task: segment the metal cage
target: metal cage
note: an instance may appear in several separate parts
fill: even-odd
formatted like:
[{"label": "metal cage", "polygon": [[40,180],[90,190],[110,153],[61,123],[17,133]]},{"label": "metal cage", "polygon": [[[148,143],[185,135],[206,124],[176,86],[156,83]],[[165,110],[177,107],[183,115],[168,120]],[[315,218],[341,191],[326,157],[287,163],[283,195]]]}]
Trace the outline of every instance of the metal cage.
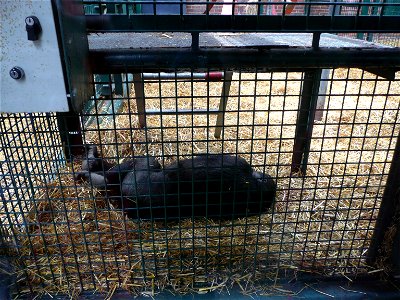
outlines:
[{"label": "metal cage", "polygon": [[[120,292],[153,297],[166,290],[175,295],[219,293],[225,295],[331,297],[350,297],[379,295],[394,299],[400,295],[393,290],[400,275],[400,210],[398,177],[400,169],[400,83],[397,71],[400,66],[399,45],[399,5],[396,1],[371,2],[340,1],[300,2],[262,1],[224,2],[209,1],[83,1],[88,37],[92,95],[81,111],[36,113],[2,113],[0,120],[0,261],[3,278],[0,283],[17,296],[88,295],[94,291],[110,297]],[[256,175],[257,187],[267,179],[273,181],[275,190],[256,199],[247,186]],[[134,193],[123,194],[126,174],[133,174]],[[232,158],[233,175],[225,172],[224,156]],[[208,164],[215,156],[222,157],[218,165]],[[195,167],[195,157],[200,157],[205,165]],[[152,173],[162,174],[160,183],[153,180]],[[188,181],[180,177],[183,172],[192,172]],[[160,197],[150,186],[161,185]],[[146,193],[139,194],[141,176]],[[196,184],[203,175],[206,181],[197,189]],[[141,170],[136,162],[145,159],[146,164]],[[169,169],[177,178],[169,182]],[[150,215],[142,218],[140,208]],[[173,193],[166,188],[173,181]],[[219,172],[214,184],[211,176]],[[137,160],[125,169],[130,159]],[[243,159],[247,168],[239,167]]]}]

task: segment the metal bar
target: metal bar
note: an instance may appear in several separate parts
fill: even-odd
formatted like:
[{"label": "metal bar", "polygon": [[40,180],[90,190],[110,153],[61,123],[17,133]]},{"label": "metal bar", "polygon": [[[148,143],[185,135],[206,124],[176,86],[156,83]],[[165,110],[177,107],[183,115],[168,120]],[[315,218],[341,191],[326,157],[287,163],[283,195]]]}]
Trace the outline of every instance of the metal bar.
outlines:
[{"label": "metal bar", "polygon": [[139,126],[142,128],[146,126],[145,109],[145,108],[144,87],[141,74],[139,73],[135,73],[133,79],[134,77],[134,84],[135,96],[137,107],[139,123]]},{"label": "metal bar", "polygon": [[269,49],[249,49],[231,48],[229,49],[219,49],[201,50],[197,52],[181,49],[161,50],[163,49],[141,50],[128,49],[124,50],[91,50],[89,59],[92,68],[95,73],[125,72],[140,73],[145,67],[148,72],[154,71],[184,69],[202,69],[213,68],[217,69],[226,68],[246,70],[256,68],[260,71],[279,70],[285,71],[296,70],[304,70],[310,68],[333,68],[344,67],[348,68],[385,67],[400,68],[400,56],[397,49],[390,48],[382,49],[343,49],[321,48],[317,50],[311,48]]},{"label": "metal bar", "polygon": [[105,74],[103,75],[95,75],[95,87],[96,97],[99,98],[103,96],[110,97],[112,93],[112,89],[110,76],[109,74]]},{"label": "metal bar", "polygon": [[310,147],[317,100],[322,69],[317,69],[315,70],[310,70],[304,73],[304,80],[297,120],[295,138],[292,158],[291,173],[301,171],[302,176],[306,174],[309,151]]},{"label": "metal bar", "polygon": [[321,36],[321,33],[315,33],[313,34],[312,43],[312,48],[317,49],[319,49],[319,45]]},{"label": "metal bar", "polygon": [[[311,74],[309,75],[312,76],[312,84],[311,93],[312,94],[308,95],[310,103],[309,113],[307,125],[306,137],[302,162],[301,169],[302,174],[306,174],[307,167],[311,144],[312,135],[315,117],[315,112],[319,94],[321,78],[322,69],[318,69],[316,70],[306,72]],[[307,97],[307,95],[304,96]]]},{"label": "metal bar", "polygon": [[71,105],[75,112],[81,112],[84,104],[92,95],[92,89],[90,84],[92,81],[92,74],[87,64],[88,54],[88,41],[87,37],[83,6],[81,3],[75,1],[57,0],[53,0],[55,17],[60,44],[59,48],[65,70],[65,80],[68,93],[70,93]]},{"label": "metal bar", "polygon": [[147,109],[146,111],[146,115],[154,115],[173,114],[190,114],[188,115],[195,114],[215,114],[220,113],[220,110],[216,109],[198,109],[194,110],[190,109],[165,109],[161,110],[155,109]]},{"label": "metal bar", "polygon": [[[325,97],[323,95],[322,97],[318,96],[317,104],[316,103],[316,108],[319,108],[319,110],[316,110],[314,114],[316,120],[317,119],[322,119],[323,111],[321,111],[321,107],[323,109],[325,101]],[[327,84],[326,79],[323,83],[323,87],[321,84],[321,80],[323,76],[329,76],[329,70],[325,69],[321,71],[321,77],[319,80],[319,88],[318,95],[320,94],[322,88],[322,94],[324,94],[326,90]],[[320,33],[314,33],[313,36],[312,42],[312,46],[315,50],[319,50],[319,46],[321,35]],[[328,70],[328,75],[327,73]]]},{"label": "metal bar", "polygon": [[159,80],[168,79],[172,80],[179,79],[185,80],[183,79],[196,79],[203,80],[216,81],[220,81],[223,79],[224,73],[222,72],[213,72],[205,73],[207,72],[197,73],[186,72],[172,73],[161,72],[159,73],[143,73],[141,77],[145,80]]},{"label": "metal bar", "polygon": [[323,117],[327,90],[328,84],[328,79],[330,78],[331,70],[329,69],[323,69],[321,73],[321,77],[319,90],[317,103],[314,120],[319,121],[321,121]]},{"label": "metal bar", "polygon": [[122,94],[124,98],[129,98],[133,80],[133,76],[132,74],[128,74],[124,73],[123,75],[122,73],[122,78],[123,82],[122,87],[123,85],[123,94]]},{"label": "metal bar", "polygon": [[219,111],[217,118],[215,131],[214,136],[216,138],[220,138],[223,126],[225,113],[227,104],[229,97],[229,93],[232,79],[233,73],[232,71],[226,71],[225,73],[220,102]]},{"label": "metal bar", "polygon": [[282,16],[260,15],[186,15],[183,17],[179,15],[104,15],[94,16],[86,16],[87,31],[92,32],[122,32],[165,31],[176,32],[222,32],[227,31],[250,32],[332,32],[336,33],[343,32],[395,32],[400,30],[400,26],[399,17],[393,16],[351,16],[341,15],[319,16],[310,16],[288,15]]},{"label": "metal bar", "polygon": [[192,51],[198,51],[199,49],[199,33],[197,32],[191,34],[192,36],[192,43],[191,45]]},{"label": "metal bar", "polygon": [[[365,5],[361,7],[361,15],[366,16],[370,15],[369,14],[369,9],[370,7],[366,5]],[[363,40],[364,38],[364,34],[363,32],[359,32],[358,34],[357,32],[357,38]],[[363,3],[367,4],[371,3],[371,0],[364,0]]]},{"label": "metal bar", "polygon": [[115,94],[119,95],[123,95],[123,87],[122,74],[120,73],[118,74],[113,74],[114,83],[115,87],[114,90]]},{"label": "metal bar", "polygon": [[[393,225],[394,218],[400,209],[400,138],[398,136],[389,173],[387,178],[385,190],[382,199],[381,204],[369,249],[367,255],[367,263],[370,265],[377,263],[381,254],[380,252],[385,244],[385,234],[389,228]],[[394,267],[399,269],[400,267],[399,255],[397,251],[394,263]],[[398,242],[400,233],[398,233],[394,240]],[[393,248],[399,248],[399,245],[395,243]],[[400,227],[397,223],[397,231],[400,231]]]},{"label": "metal bar", "polygon": [[[307,71],[303,74],[305,78],[310,78],[310,81],[304,82],[300,105],[300,114],[307,114],[306,123],[306,127],[304,132],[296,131],[296,137],[300,138],[299,142],[295,137],[294,146],[295,148],[298,141],[303,147],[302,150],[302,154],[300,170],[302,175],[305,175],[307,171],[308,158],[310,154],[310,150],[312,134],[314,123],[315,115],[315,111],[317,104],[320,86],[321,81],[322,69],[315,70]],[[312,46],[314,50],[319,50],[319,43],[321,39],[321,33],[313,33]],[[301,140],[303,133],[305,138],[304,142]],[[297,170],[294,170],[292,164],[292,172],[295,172]],[[302,111],[303,107],[307,111]],[[293,166],[296,168],[299,168],[297,166]]]},{"label": "metal bar", "polygon": [[63,145],[64,153],[66,160],[69,161],[74,157],[72,156],[81,155],[84,151],[82,133],[80,125],[80,119],[79,115],[71,112],[67,112],[65,113],[57,113],[57,121],[61,139]]},{"label": "metal bar", "polygon": [[[304,8],[304,15],[305,15],[309,16],[311,12],[311,6],[309,5],[305,5]],[[306,3],[311,3],[311,0],[305,0]]]}]

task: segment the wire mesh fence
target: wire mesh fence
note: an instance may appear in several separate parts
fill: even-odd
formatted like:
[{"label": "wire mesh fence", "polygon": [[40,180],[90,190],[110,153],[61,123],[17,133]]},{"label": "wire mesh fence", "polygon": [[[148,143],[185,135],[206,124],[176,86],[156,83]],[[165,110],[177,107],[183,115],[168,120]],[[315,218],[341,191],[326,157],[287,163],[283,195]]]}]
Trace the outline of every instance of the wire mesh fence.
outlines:
[{"label": "wire mesh fence", "polygon": [[[305,72],[268,72],[221,69],[214,78],[210,69],[202,73],[162,72],[127,74],[118,79],[122,87],[114,80],[121,74],[108,74],[96,77],[92,85],[108,86],[109,94],[97,94],[79,117],[81,131],[75,132],[60,125],[70,116],[56,114],[3,114],[1,120],[1,196],[0,225],[2,237],[15,266],[19,292],[60,292],[75,295],[83,290],[112,291],[120,287],[136,294],[151,293],[167,288],[179,293],[224,290],[238,284],[246,293],[261,292],[285,293],[274,289],[278,281],[290,279],[302,272],[324,275],[350,277],[380,270],[365,263],[382,198],[400,127],[398,79],[388,80],[358,69],[333,69],[322,79],[321,88],[312,91],[317,107],[305,125],[301,120],[307,110],[302,104],[302,92],[308,79]],[[251,188],[239,184],[251,182],[254,175],[261,182],[269,176],[276,186],[276,194],[247,197]],[[235,159],[229,166],[235,173],[223,173],[224,161],[219,160],[217,167],[206,162],[221,154]],[[145,176],[144,184],[161,186],[162,201],[154,206],[157,191],[147,188],[139,195],[139,176]],[[75,143],[64,136],[81,134],[84,144],[97,146],[98,154],[90,147]],[[140,217],[140,210],[148,205],[153,212],[160,208],[160,216]],[[117,164],[117,192],[109,169]],[[66,147],[70,153],[82,152],[66,161],[62,153]],[[123,184],[136,184],[136,190],[123,193]],[[130,159],[146,160],[142,170],[137,163],[130,164]],[[185,181],[179,172],[190,172],[190,180]],[[296,154],[299,143],[303,145],[301,159]],[[217,205],[212,206],[212,191],[217,195]],[[199,166],[193,157],[204,159],[205,165]],[[257,210],[251,211],[251,200],[256,200]],[[163,174],[158,182],[151,174]],[[169,176],[178,172],[178,177],[171,181]],[[215,183],[212,176],[214,169],[218,175]],[[195,185],[202,177],[206,183]],[[308,134],[300,134],[306,125]],[[261,204],[273,197],[269,205]],[[231,209],[237,205],[242,211]],[[182,209],[188,203],[189,210]],[[144,116],[145,124],[139,122]]]},{"label": "wire mesh fence", "polygon": [[346,1],[253,1],[248,1],[95,1],[84,1],[86,17],[89,29],[97,32],[110,31],[184,31],[196,32],[213,31],[234,31],[253,32],[257,31],[272,32],[305,32],[387,32],[399,29],[395,17],[399,15],[399,3],[394,1],[362,2],[350,0]]},{"label": "wire mesh fence", "polygon": [[399,47],[400,39],[400,37],[398,33],[342,33],[337,35],[352,39],[362,40],[366,41],[380,45],[384,45],[394,47]]},{"label": "wire mesh fence", "polygon": [[223,14],[240,15],[244,14],[265,15],[307,15],[311,16],[348,15],[366,16],[383,15],[398,15],[400,5],[395,1],[360,2],[355,0],[335,1],[328,1],[324,0],[318,1],[253,1],[249,0],[237,1],[216,1],[200,0],[196,1],[190,0],[186,1],[178,0],[165,1],[133,0],[128,1],[108,0],[84,0],[86,15],[104,15],[108,14],[121,15],[148,14],[158,15],[165,14],[175,14],[179,15],[190,14]]}]

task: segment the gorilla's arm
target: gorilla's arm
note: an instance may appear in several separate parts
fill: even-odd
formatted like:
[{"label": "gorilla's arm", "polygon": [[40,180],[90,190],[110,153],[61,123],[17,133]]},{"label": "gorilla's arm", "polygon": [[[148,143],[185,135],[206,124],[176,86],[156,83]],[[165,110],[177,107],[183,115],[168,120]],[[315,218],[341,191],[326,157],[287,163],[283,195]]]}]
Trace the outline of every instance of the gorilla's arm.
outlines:
[{"label": "gorilla's arm", "polygon": [[85,145],[86,151],[86,156],[84,160],[82,162],[82,170],[84,171],[97,172],[102,172],[111,169],[116,164],[110,163],[108,162],[99,156],[98,150],[96,145]]}]

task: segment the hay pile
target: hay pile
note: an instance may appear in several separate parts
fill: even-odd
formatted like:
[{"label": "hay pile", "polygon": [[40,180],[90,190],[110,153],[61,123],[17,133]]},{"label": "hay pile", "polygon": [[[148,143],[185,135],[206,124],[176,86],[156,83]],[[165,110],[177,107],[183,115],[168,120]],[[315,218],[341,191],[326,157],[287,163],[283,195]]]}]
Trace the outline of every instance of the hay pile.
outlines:
[{"label": "hay pile", "polygon": [[[148,116],[146,130],[138,128],[136,116],[129,114],[119,114],[114,119],[104,117],[101,124],[94,123],[85,128],[85,141],[101,145],[103,156],[108,158],[150,155],[158,157],[163,164],[178,157],[186,157],[202,153],[239,153],[257,169],[268,173],[276,178],[278,189],[276,202],[270,213],[258,217],[220,222],[202,219],[169,224],[167,228],[160,224],[130,220],[112,206],[101,193],[87,186],[76,186],[71,175],[72,171],[81,169],[79,160],[61,171],[57,181],[47,184],[47,191],[38,197],[27,219],[31,225],[19,234],[21,263],[20,278],[29,278],[35,290],[44,293],[67,293],[73,296],[84,290],[95,290],[112,294],[116,288],[125,289],[135,294],[153,295],[166,287],[177,293],[203,293],[213,290],[227,291],[236,284],[246,293],[291,293],[279,289],[279,279],[294,276],[296,272],[303,271],[327,275],[338,274],[345,276],[374,271],[365,265],[364,258],[371,238],[393,151],[395,139],[399,132],[398,102],[393,95],[400,91],[398,82],[374,82],[375,76],[356,70],[336,70],[333,75],[334,81],[328,84],[327,112],[323,120],[315,124],[307,177],[289,175],[301,81],[301,73],[245,74],[235,73],[227,109],[223,139],[213,138],[216,116]],[[186,82],[145,84],[147,108],[159,108],[161,98],[163,109],[182,107],[207,108],[207,94],[210,107],[218,107],[222,83]],[[136,112],[135,101],[126,101],[122,112]]]}]

